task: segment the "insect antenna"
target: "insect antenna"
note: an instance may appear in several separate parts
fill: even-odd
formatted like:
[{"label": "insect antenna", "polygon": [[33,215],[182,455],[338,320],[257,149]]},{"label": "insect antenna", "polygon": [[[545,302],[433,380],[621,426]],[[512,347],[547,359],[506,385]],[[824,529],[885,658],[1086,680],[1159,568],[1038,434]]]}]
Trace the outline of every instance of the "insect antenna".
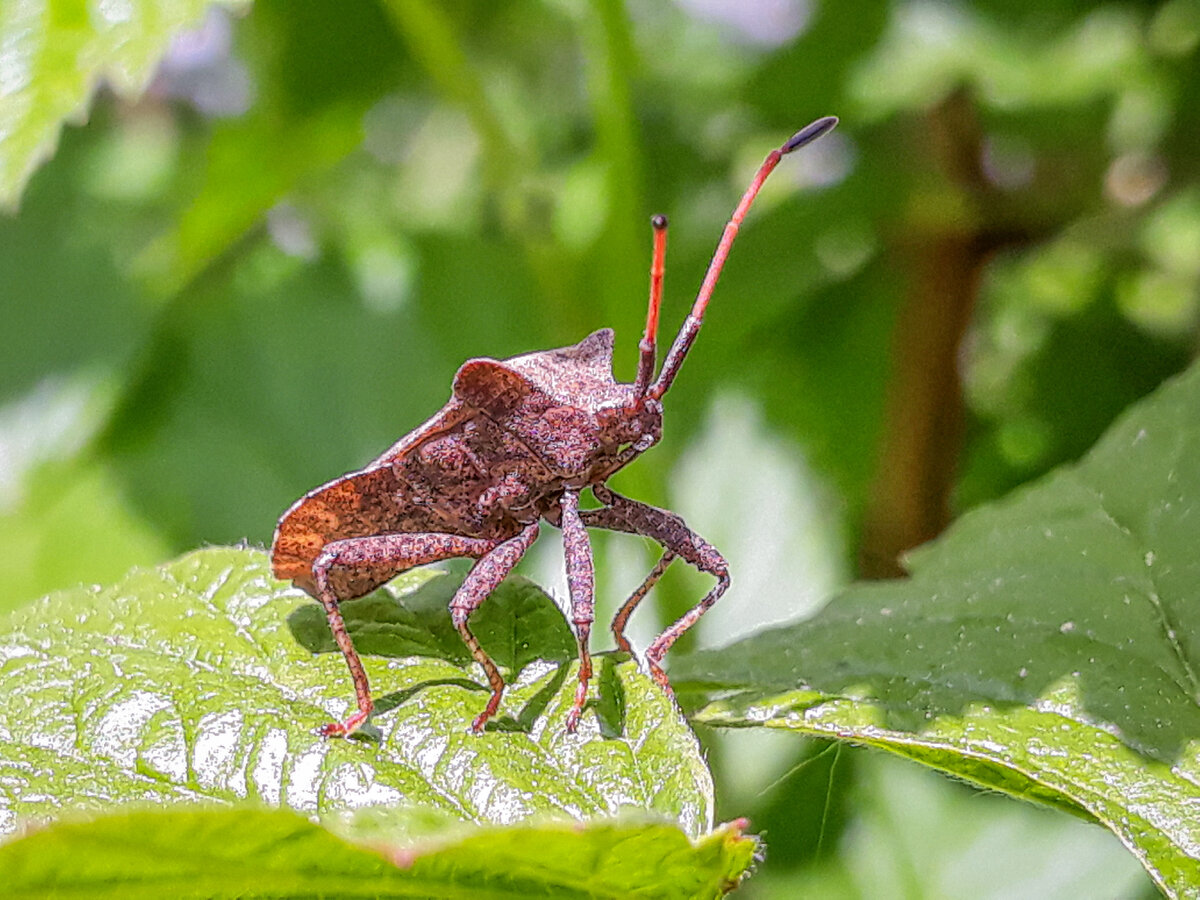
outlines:
[{"label": "insect antenna", "polygon": [[656,342],[665,268],[665,257],[668,221],[664,215],[654,215],[651,220],[653,232],[653,249],[650,273],[650,290],[646,324],[644,334],[639,344],[640,355],[634,393],[635,397],[644,396],[654,375],[656,363]]},{"label": "insect antenna", "polygon": [[[800,130],[779,148],[771,151],[763,162],[726,225],[692,308],[669,350],[658,377],[646,391],[645,395],[658,400],[669,389],[701,327],[706,309],[739,228],[766,179],[785,155],[822,137],[837,125],[838,119],[831,115],[816,120]],[[642,345],[641,365],[645,365],[647,356],[645,338]],[[657,308],[651,310],[657,326]],[[653,341],[650,341],[651,365],[653,358]],[[639,370],[639,385],[641,376],[641,366]]]}]

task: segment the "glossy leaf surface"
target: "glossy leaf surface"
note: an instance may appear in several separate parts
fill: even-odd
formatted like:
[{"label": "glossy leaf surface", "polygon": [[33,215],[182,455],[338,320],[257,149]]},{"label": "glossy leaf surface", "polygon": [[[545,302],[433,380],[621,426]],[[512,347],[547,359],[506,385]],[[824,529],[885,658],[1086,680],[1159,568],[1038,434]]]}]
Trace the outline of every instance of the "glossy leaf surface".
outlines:
[{"label": "glossy leaf surface", "polygon": [[195,552],[158,569],[134,572],[112,588],[67,591],[26,607],[2,627],[0,667],[5,686],[0,747],[0,823],[9,831],[22,819],[135,802],[252,800],[309,814],[365,806],[421,806],[466,823],[507,824],[549,816],[587,819],[633,808],[676,822],[692,837],[712,827],[712,784],[695,739],[669,699],[629,661],[601,655],[592,684],[594,697],[575,736],[563,729],[574,688],[570,658],[573,641],[561,615],[543,592],[518,578],[503,585],[477,614],[477,634],[502,667],[519,670],[495,724],[481,737],[468,731],[488,696],[482,673],[455,644],[445,606],[458,577],[429,570],[409,573],[383,593],[345,605],[352,631],[369,654],[365,659],[378,703],[371,737],[330,741],[315,734],[320,724],[344,716],[353,702],[349,677],[340,653],[311,653],[302,642],[325,649],[313,600],[269,577],[262,552],[217,548]]},{"label": "glossy leaf surface", "polygon": [[941,538],[910,556],[911,579],[851,587],[809,621],[765,632],[730,647],[677,661],[672,677],[732,693],[701,711],[699,720],[728,726],[762,725],[880,746],[990,788],[1063,807],[1105,824],[1139,857],[1157,882],[1174,896],[1189,896],[1200,882],[1200,679],[1200,417],[1200,370],[1194,369],[1127,413],[1079,464],[1059,470],[1033,486],[963,517]]}]

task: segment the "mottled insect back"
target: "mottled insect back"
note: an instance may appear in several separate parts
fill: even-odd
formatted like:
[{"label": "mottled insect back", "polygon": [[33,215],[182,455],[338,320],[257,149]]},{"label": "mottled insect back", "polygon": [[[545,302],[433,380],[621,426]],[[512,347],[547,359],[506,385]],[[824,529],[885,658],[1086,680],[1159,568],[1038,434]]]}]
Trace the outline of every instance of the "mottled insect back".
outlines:
[{"label": "mottled insect back", "polygon": [[501,361],[486,359],[471,360],[462,366],[454,379],[454,397],[496,422],[501,422],[532,454],[531,464],[545,463],[555,477],[589,476],[591,464],[599,457],[611,456],[627,434],[621,427],[609,427],[602,411],[629,408],[633,402],[632,386],[616,383],[612,373],[613,330],[601,329],[574,346],[522,355]]},{"label": "mottled insect back", "polygon": [[557,406],[576,406],[594,412],[600,408],[629,404],[632,397],[632,385],[618,384],[613,375],[614,331],[608,327],[594,332],[577,344],[569,347],[526,354],[508,359],[504,364],[527,379],[529,383],[552,399]]},{"label": "mottled insect back", "polygon": [[[671,688],[660,663],[669,648],[721,595],[729,584],[728,566],[720,554],[674,514],[615,494],[604,482],[660,440],[662,419],[661,397],[667,392],[699,331],[709,299],[739,227],[763,183],[783,155],[827,133],[837,122],[830,116],[808,125],[767,157],[726,226],[696,300],[656,376],[657,331],[666,245],[667,219],[655,216],[649,305],[635,383],[617,383],[612,372],[614,331],[602,328],[575,345],[503,359],[468,359],[454,377],[451,398],[441,410],[362,470],[345,475],[309,492],[283,514],[271,550],[273,573],[305,590],[323,604],[335,639],[350,669],[359,709],[344,721],[323,726],[325,735],[346,735],[358,729],[374,710],[368,681],[341,615],[339,602],[363,596],[408,568],[457,556],[477,560],[450,603],[451,619],[488,678],[492,694],[472,727],[479,732],[500,706],[505,681],[468,626],[470,615],[514,567],[536,538],[542,520],[562,529],[573,625],[580,657],[579,679],[565,727],[574,732],[581,718],[592,671],[588,639],[594,616],[594,570],[587,528],[599,528],[641,535],[655,540],[663,549],[661,559],[612,620],[617,647],[632,652],[623,630],[633,611],[677,556],[716,579],[716,584],[696,606],[656,638],[642,655],[648,671],[669,694]],[[602,506],[581,511],[580,493],[589,488]]]}]

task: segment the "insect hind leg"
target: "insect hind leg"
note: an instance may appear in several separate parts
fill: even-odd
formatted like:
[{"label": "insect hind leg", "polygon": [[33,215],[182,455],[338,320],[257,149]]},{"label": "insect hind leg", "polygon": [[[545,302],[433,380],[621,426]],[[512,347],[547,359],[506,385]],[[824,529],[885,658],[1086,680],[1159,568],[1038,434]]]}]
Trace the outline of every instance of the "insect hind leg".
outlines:
[{"label": "insect hind leg", "polygon": [[374,707],[366,674],[340,611],[340,601],[362,596],[401,572],[419,565],[456,557],[482,557],[496,546],[496,541],[439,533],[389,533],[338,540],[327,544],[313,562],[312,573],[317,596],[324,608],[332,634],[348,665],[354,686],[358,711],[341,722],[330,723],[319,729],[323,736],[344,736],[355,732],[369,717]]},{"label": "insect hind leg", "polygon": [[539,528],[536,522],[523,529],[517,536],[496,545],[478,560],[456,592],[449,606],[453,622],[476,661],[483,667],[493,692],[485,708],[473,721],[472,731],[481,733],[486,723],[498,711],[505,683],[495,663],[482,648],[467,624],[470,616],[513,569],[538,536]]}]

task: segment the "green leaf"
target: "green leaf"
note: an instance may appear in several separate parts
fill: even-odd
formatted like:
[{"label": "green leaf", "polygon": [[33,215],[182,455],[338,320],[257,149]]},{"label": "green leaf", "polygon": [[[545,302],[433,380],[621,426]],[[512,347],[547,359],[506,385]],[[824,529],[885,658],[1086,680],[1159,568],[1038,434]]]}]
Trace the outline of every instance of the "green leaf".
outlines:
[{"label": "green leaf", "polygon": [[355,846],[291,812],[242,809],[161,812],[139,811],[106,817],[89,823],[62,823],[0,847],[0,867],[5,871],[6,897],[46,897],[51,891],[96,897],[242,897],[246,896],[433,897],[718,897],[733,886],[752,861],[756,843],[741,834],[741,823],[732,823],[692,843],[678,828],[667,824],[599,822],[580,827],[561,824],[473,830],[468,834],[415,844],[378,837],[370,847]]},{"label": "green leaf", "polygon": [[241,30],[241,40],[258,67],[252,72],[259,94],[248,114],[216,124],[200,165],[197,192],[172,225],[154,238],[141,253],[135,266],[149,288],[165,296],[181,292],[260,224],[268,211],[289,194],[302,195],[318,183],[330,184],[329,171],[362,146],[365,113],[387,92],[394,89],[404,67],[403,49],[386,16],[375,4],[267,3],[257,4]]},{"label": "green leaf", "polygon": [[[197,24],[215,0],[135,0],[119,4],[82,4],[68,0],[13,0],[0,6],[0,43],[5,61],[5,90],[0,91],[0,206],[13,207],[36,166],[54,152],[63,121],[84,118],[92,90],[102,79],[123,97],[135,97],[143,91],[176,34]],[[223,0],[219,5],[244,6],[242,2]]]},{"label": "green leaf", "polygon": [[179,292],[261,221],[266,212],[299,182],[333,167],[362,143],[361,124],[365,103],[349,102],[281,121],[264,113],[243,117],[218,127],[208,147],[202,188],[172,226],[153,239],[138,258],[135,268],[150,288],[165,296]]},{"label": "green leaf", "polygon": [[345,604],[346,613],[369,649],[405,655],[364,659],[378,703],[375,740],[334,740],[318,737],[316,729],[353,708],[351,683],[340,653],[311,654],[296,638],[313,643],[310,597],[271,578],[262,552],[218,547],[193,553],[158,569],[133,572],[112,588],[60,592],[0,621],[0,830],[11,830],[21,817],[49,818],[71,809],[104,809],[127,801],[252,800],[307,813],[377,805],[420,805],[462,822],[504,825],[547,815],[584,819],[636,809],[676,822],[691,837],[712,827],[712,783],[696,741],[671,701],[625,657],[600,655],[592,685],[594,700],[575,735],[564,732],[577,669],[539,658],[569,658],[567,626],[549,598],[521,579],[505,583],[479,611],[480,639],[500,663],[518,667],[494,728],[475,736],[468,728],[489,695],[481,670],[447,640],[445,603],[458,577],[431,570],[409,572],[381,595]]},{"label": "green leaf", "polygon": [[1171,896],[1193,895],[1200,882],[1200,682],[1200,420],[1200,367],[1194,369],[1127,413],[1078,465],[1061,469],[1027,490],[961,518],[944,536],[911,555],[911,579],[850,587],[811,620],[762,633],[725,649],[677,660],[672,679],[736,692],[702,709],[698,720],[718,725],[762,725],[880,746],[988,787],[1071,810],[1111,828]]}]

